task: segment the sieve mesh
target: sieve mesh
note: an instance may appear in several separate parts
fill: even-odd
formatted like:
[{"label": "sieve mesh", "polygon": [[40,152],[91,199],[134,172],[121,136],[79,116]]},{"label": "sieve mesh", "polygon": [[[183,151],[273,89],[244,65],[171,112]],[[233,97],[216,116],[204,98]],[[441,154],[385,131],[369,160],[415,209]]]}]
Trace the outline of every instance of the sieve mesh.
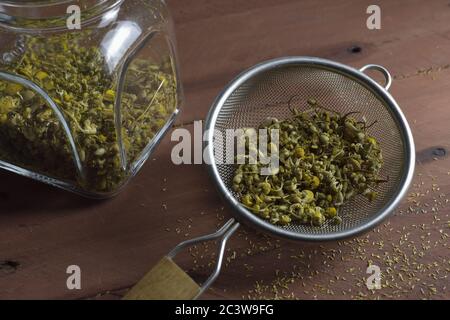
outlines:
[{"label": "sieve mesh", "polygon": [[[340,211],[343,223],[339,225],[326,224],[321,227],[297,224],[277,228],[307,235],[327,235],[341,232],[364,225],[380,213],[402,186],[402,179],[405,162],[405,137],[402,133],[402,125],[384,101],[370,86],[343,72],[322,65],[304,64],[294,65],[290,64],[277,66],[271,69],[260,72],[243,83],[228,96],[218,112],[213,128],[221,133],[222,138],[226,136],[225,130],[252,127],[256,128],[268,117],[275,117],[281,120],[291,116],[287,102],[291,97],[296,96],[292,103],[298,110],[306,110],[306,100],[313,98],[326,107],[343,114],[350,112],[360,112],[353,117],[362,119],[363,116],[368,123],[378,122],[369,129],[369,134],[376,137],[382,149],[384,164],[381,171],[381,177],[389,178],[389,182],[381,184],[375,189],[379,194],[378,198],[373,202],[368,201],[364,196],[358,196],[346,204]],[[238,197],[231,189],[235,166],[227,164],[216,164],[219,177],[233,196]],[[213,148],[219,148],[224,141],[215,140]]]}]

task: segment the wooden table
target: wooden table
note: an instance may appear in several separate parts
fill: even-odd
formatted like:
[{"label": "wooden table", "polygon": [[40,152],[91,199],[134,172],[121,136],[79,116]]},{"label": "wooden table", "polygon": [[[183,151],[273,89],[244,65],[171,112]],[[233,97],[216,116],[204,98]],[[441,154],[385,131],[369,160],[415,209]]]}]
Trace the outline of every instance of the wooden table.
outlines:
[{"label": "wooden table", "polygon": [[[168,0],[175,22],[186,101],[177,125],[192,130],[193,121],[204,119],[213,99],[228,82],[241,71],[265,59],[290,55],[320,56],[357,67],[370,63],[383,64],[396,77],[391,91],[408,118],[414,134],[418,157],[414,185],[396,213],[375,230],[352,240],[320,244],[291,243],[256,234],[252,229],[244,229],[230,241],[224,268],[218,280],[203,298],[260,298],[331,299],[342,298],[365,299],[389,298],[404,299],[423,298],[450,299],[449,270],[450,198],[450,128],[450,3],[446,0],[380,1],[382,16],[382,30],[368,30],[366,9],[373,1],[345,0],[246,0]],[[173,165],[170,159],[172,144],[169,134],[139,174],[121,195],[107,201],[93,201],[5,172],[0,172],[0,298],[118,299],[166,253],[180,241],[213,231],[231,216],[218,197],[202,165]],[[206,279],[216,247],[211,244],[197,247],[177,261],[196,279]],[[370,263],[378,265],[383,273],[382,290],[369,291],[365,285],[366,269]],[[66,286],[66,267],[79,264],[82,271],[82,289],[70,291]]]}]

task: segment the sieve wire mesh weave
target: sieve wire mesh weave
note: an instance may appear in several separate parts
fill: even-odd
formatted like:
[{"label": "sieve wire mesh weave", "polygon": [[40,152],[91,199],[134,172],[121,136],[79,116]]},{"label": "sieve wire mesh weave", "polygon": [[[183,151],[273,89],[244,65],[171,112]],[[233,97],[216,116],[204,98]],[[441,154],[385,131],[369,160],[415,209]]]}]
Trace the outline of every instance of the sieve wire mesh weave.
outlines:
[{"label": "sieve wire mesh weave", "polygon": [[[220,109],[214,128],[225,138],[225,129],[238,129],[246,127],[257,128],[267,117],[274,117],[281,120],[291,116],[287,101],[294,96],[293,105],[300,110],[306,110],[306,100],[313,98],[327,108],[345,114],[349,112],[360,112],[352,116],[360,119],[364,117],[367,123],[378,122],[368,130],[369,134],[377,139],[382,149],[384,164],[381,171],[381,178],[388,178],[389,182],[381,184],[375,189],[379,194],[378,198],[372,203],[362,196],[358,196],[346,204],[340,211],[343,223],[339,225],[326,224],[321,227],[316,227],[294,223],[288,226],[278,228],[308,235],[321,235],[341,232],[365,224],[381,211],[400,187],[400,183],[405,158],[404,137],[401,133],[399,123],[381,98],[366,85],[343,73],[333,69],[320,66],[304,65],[287,65],[274,68],[260,73],[246,81],[230,95]],[[223,164],[216,164],[220,178],[232,194],[236,197],[231,188],[235,165]],[[214,148],[218,147],[223,141],[215,140]]]}]

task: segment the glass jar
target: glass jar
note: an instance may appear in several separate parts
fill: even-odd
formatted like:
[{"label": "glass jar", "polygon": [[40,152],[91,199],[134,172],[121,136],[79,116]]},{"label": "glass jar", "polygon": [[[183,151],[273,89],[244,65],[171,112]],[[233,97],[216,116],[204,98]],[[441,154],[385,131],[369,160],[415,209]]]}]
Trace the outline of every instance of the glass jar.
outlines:
[{"label": "glass jar", "polygon": [[86,196],[98,198],[108,197],[118,193],[138,171],[174,120],[182,100],[182,91],[178,76],[172,23],[164,0],[93,0],[87,1],[47,0],[18,2],[0,1],[0,167]]}]

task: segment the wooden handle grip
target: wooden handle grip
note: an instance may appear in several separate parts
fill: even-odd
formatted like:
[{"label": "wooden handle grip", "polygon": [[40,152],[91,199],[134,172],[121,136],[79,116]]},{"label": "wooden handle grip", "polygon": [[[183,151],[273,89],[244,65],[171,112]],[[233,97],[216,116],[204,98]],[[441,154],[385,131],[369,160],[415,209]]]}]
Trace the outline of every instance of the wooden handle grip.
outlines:
[{"label": "wooden handle grip", "polygon": [[124,296],[123,300],[183,300],[194,299],[200,291],[200,287],[196,282],[168,257],[164,257],[157,265]]}]

